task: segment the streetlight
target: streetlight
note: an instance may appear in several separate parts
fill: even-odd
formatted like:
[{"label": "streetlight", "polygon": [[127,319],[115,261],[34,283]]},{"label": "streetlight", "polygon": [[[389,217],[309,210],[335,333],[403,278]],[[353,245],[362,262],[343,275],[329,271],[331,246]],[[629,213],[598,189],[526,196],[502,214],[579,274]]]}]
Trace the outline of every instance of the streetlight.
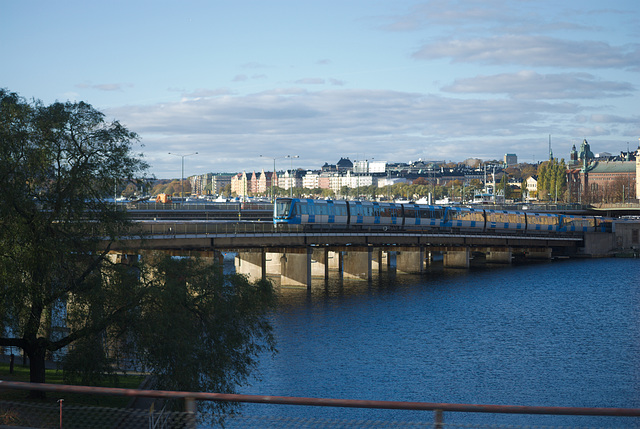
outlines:
[{"label": "streetlight", "polygon": [[181,168],[182,166],[181,173],[181,203],[184,203],[184,188],[183,184],[184,176],[184,159],[185,157],[195,155],[199,153],[197,152],[183,155],[169,152],[168,154],[176,156],[181,157]]},{"label": "streetlight", "polygon": [[276,175],[276,159],[280,159],[284,157],[274,157],[276,158],[267,157],[263,155],[259,155],[260,157],[264,157],[269,159],[273,159],[273,173],[271,181],[271,198],[272,202],[275,202],[274,187],[274,182]]},{"label": "streetlight", "polygon": [[291,174],[293,174],[293,169],[292,164],[293,158],[299,158],[299,156],[297,155],[288,155],[283,158],[288,158],[291,160],[290,175],[290,196],[292,199],[293,195],[293,186],[295,183],[295,175],[293,180],[291,180]]}]

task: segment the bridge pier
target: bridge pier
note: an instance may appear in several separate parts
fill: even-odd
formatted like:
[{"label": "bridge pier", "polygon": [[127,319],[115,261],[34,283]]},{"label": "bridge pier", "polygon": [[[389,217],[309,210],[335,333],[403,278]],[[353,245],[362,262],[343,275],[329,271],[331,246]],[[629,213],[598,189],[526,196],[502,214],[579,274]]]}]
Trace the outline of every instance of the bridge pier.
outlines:
[{"label": "bridge pier", "polygon": [[470,251],[468,247],[463,248],[449,248],[444,252],[444,256],[443,263],[445,268],[470,268]]},{"label": "bridge pier", "polygon": [[372,247],[353,247],[342,253],[343,261],[343,278],[362,279],[369,280],[372,276],[372,266],[371,262],[372,258]]},{"label": "bridge pier", "polygon": [[329,276],[329,251],[327,247],[321,248],[314,248],[312,251],[312,262],[311,273],[312,277],[319,277],[327,279]]},{"label": "bridge pier", "polygon": [[396,258],[396,273],[420,273],[424,272],[424,265],[425,255],[424,246],[411,248],[407,247],[402,247],[397,249]]},{"label": "bridge pier", "polygon": [[256,251],[248,251],[238,252],[234,262],[236,273],[247,275],[249,280],[253,281],[266,278],[266,253],[263,248]]},{"label": "bridge pier", "polygon": [[548,260],[552,259],[552,248],[526,248],[525,251],[525,259],[537,259]]},{"label": "bridge pier", "polygon": [[486,262],[488,263],[507,264],[511,264],[513,255],[511,248],[491,248],[487,248],[483,250],[486,255]]},{"label": "bridge pier", "polygon": [[373,248],[371,256],[371,266],[372,274],[378,274],[382,273],[385,267],[385,264],[388,264],[388,259],[389,258],[385,258],[385,254],[381,248]]},{"label": "bridge pier", "polygon": [[266,252],[266,256],[265,260],[266,266],[266,274],[269,276],[281,276],[281,263],[280,258],[281,260],[282,253],[276,252]]},{"label": "bridge pier", "polygon": [[312,268],[312,261],[313,251],[310,247],[303,249],[291,249],[281,256],[281,286],[290,286],[311,288]]}]

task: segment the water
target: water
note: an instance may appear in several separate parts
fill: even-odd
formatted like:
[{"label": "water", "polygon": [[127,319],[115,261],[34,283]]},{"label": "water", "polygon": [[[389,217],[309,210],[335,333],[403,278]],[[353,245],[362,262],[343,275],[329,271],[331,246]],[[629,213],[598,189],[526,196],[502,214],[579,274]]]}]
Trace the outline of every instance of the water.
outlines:
[{"label": "water", "polygon": [[[353,399],[543,406],[640,408],[640,261],[632,259],[601,259],[597,260],[574,260],[527,265],[466,270],[443,270],[418,276],[389,274],[370,282],[362,281],[319,283],[309,292],[305,289],[281,289],[281,306],[273,318],[279,353],[275,357],[263,356],[260,363],[261,379],[241,389],[241,393],[266,395]],[[262,416],[315,417],[348,419],[432,421],[432,412],[418,412],[255,405],[245,405],[243,413]],[[640,426],[640,418],[564,417],[444,413],[446,423],[492,424],[511,423],[518,424],[629,427]]]}]

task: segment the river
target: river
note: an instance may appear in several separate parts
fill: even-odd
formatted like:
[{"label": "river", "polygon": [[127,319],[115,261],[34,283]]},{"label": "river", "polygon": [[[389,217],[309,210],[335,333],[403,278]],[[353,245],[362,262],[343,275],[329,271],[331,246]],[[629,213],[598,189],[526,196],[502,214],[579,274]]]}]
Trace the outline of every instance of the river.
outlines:
[{"label": "river", "polygon": [[[334,281],[315,284],[311,291],[304,289],[280,289],[280,308],[272,317],[279,352],[275,357],[263,356],[258,367],[261,377],[239,391],[248,394],[328,398],[485,404],[580,407],[640,407],[640,261],[636,259],[593,259],[556,261],[526,265],[499,266],[466,270],[442,269],[420,275],[385,274],[371,281]],[[432,412],[318,408],[285,406],[245,405],[242,413],[255,416],[304,417],[390,422],[397,421],[433,421]],[[534,416],[445,413],[445,423],[470,424],[517,424],[625,427],[640,427],[640,419],[625,418]]]}]

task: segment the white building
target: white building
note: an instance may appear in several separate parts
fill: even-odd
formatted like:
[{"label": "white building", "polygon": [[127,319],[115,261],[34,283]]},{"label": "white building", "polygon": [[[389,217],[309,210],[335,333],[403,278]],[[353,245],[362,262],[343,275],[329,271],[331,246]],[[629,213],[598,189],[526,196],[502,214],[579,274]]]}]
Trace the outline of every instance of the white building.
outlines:
[{"label": "white building", "polygon": [[282,174],[278,177],[278,186],[284,189],[296,188],[302,186],[302,178],[294,171],[287,170]]},{"label": "white building", "polygon": [[526,183],[527,195],[528,198],[534,198],[531,196],[537,196],[537,176],[533,175],[526,179]]},{"label": "white building", "polygon": [[320,175],[311,171],[307,171],[305,175],[302,178],[302,187],[305,188],[310,189],[314,189],[319,187],[319,179]]},{"label": "white building", "polygon": [[385,161],[374,161],[369,163],[369,168],[368,173],[372,174],[377,173],[385,173],[386,171],[387,162]]}]

